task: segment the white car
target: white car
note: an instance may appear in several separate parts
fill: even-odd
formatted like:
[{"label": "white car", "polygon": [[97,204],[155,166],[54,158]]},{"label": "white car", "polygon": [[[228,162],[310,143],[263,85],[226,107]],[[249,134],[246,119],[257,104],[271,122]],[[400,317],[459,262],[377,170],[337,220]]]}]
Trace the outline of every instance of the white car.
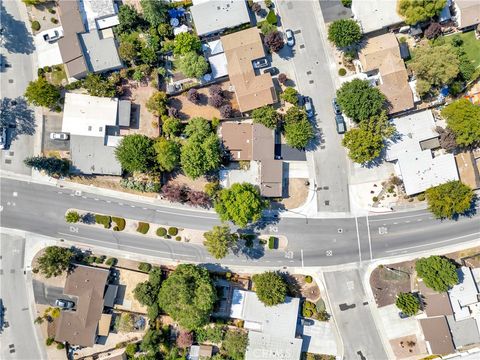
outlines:
[{"label": "white car", "polygon": [[293,47],[295,45],[295,41],[293,33],[293,31],[289,29],[285,30],[286,42],[288,46]]},{"label": "white car", "polygon": [[53,132],[51,133],[50,134],[50,139],[53,140],[68,140],[69,138],[69,134],[65,133],[57,133]]},{"label": "white car", "polygon": [[51,30],[47,30],[43,33],[43,37],[44,41],[51,43],[54,42],[64,35],[63,34],[60,30],[54,29],[49,29]]}]

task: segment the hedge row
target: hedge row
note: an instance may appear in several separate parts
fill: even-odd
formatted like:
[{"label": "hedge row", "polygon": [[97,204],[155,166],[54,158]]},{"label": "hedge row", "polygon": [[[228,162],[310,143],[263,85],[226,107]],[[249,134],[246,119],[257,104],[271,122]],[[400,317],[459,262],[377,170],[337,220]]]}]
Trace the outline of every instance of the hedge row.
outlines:
[{"label": "hedge row", "polygon": [[110,216],[95,214],[95,221],[97,224],[101,224],[105,227],[104,228],[108,229],[111,227],[111,223],[112,219]]},{"label": "hedge row", "polygon": [[141,222],[138,223],[137,232],[143,233],[141,234],[146,234],[149,230],[149,223]]},{"label": "hedge row", "polygon": [[125,229],[126,223],[125,219],[123,218],[116,217],[112,217],[112,221],[115,222],[116,226],[112,229],[115,231],[122,231]]}]

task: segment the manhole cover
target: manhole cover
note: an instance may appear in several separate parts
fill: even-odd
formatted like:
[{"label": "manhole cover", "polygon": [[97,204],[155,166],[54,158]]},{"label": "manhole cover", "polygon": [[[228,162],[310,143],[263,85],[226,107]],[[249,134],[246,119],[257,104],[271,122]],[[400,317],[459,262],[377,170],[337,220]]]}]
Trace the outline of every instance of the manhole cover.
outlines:
[{"label": "manhole cover", "polygon": [[11,164],[12,160],[11,162],[11,159],[5,159],[5,164]]},{"label": "manhole cover", "polygon": [[323,144],[321,147],[320,145],[320,149],[323,149],[321,150],[325,149],[325,147]]},{"label": "manhole cover", "polygon": [[305,47],[304,43],[303,45],[302,43],[300,46],[299,44],[299,48],[304,49]]},{"label": "manhole cover", "polygon": [[337,231],[339,232],[337,233],[341,233],[339,234],[343,233],[343,229],[341,228],[340,227]]},{"label": "manhole cover", "polygon": [[301,32],[301,30],[296,30],[295,29],[294,34],[300,34]]},{"label": "manhole cover", "polygon": [[14,156],[14,151],[9,151],[9,156]]},{"label": "manhole cover", "polygon": [[327,199],[325,202],[324,200],[324,204],[327,206],[329,206],[329,202]]},{"label": "manhole cover", "polygon": [[311,71],[307,71],[307,75],[311,75],[312,72]]},{"label": "manhole cover", "polygon": [[12,79],[7,80],[10,82],[8,83],[13,83],[15,81]]},{"label": "manhole cover", "polygon": [[323,189],[325,190],[329,190],[329,186],[324,186]]},{"label": "manhole cover", "polygon": [[10,269],[10,273],[13,274],[15,273],[15,269]]},{"label": "manhole cover", "polygon": [[314,82],[314,80],[310,80],[309,83],[309,84],[313,84]]}]

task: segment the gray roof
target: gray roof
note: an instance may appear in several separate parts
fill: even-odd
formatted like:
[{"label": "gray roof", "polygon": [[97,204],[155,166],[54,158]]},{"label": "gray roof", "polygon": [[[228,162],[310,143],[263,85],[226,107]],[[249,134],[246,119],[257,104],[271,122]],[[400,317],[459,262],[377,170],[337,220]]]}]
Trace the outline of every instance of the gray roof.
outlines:
[{"label": "gray roof", "polygon": [[279,155],[280,156],[282,160],[289,161],[306,161],[306,154],[304,150],[293,148],[286,144],[276,144],[275,147],[275,155]]},{"label": "gray roof", "polygon": [[104,300],[104,306],[107,307],[113,308],[114,306],[117,295],[118,289],[118,285],[109,284],[105,293]]},{"label": "gray roof", "polygon": [[480,342],[480,336],[476,321],[473,317],[471,318],[460,321],[455,321],[453,315],[448,315],[447,319],[455,346],[457,348],[470,345],[475,344]]},{"label": "gray roof", "polygon": [[116,175],[121,175],[122,171],[121,166],[115,155],[115,147],[104,146],[105,141],[104,137],[97,137],[72,135],[70,139],[70,146],[72,165],[72,172],[79,172],[85,174]]},{"label": "gray roof", "polygon": [[100,38],[99,32],[95,30],[87,33],[79,34],[79,36],[86,62],[90,70],[96,73],[119,69],[123,66],[118,54],[117,48],[113,37],[105,38]]},{"label": "gray roof", "polygon": [[117,112],[118,119],[117,124],[120,126],[124,127],[128,127],[130,126],[131,106],[131,102],[128,100],[119,100],[118,107],[118,114]]}]

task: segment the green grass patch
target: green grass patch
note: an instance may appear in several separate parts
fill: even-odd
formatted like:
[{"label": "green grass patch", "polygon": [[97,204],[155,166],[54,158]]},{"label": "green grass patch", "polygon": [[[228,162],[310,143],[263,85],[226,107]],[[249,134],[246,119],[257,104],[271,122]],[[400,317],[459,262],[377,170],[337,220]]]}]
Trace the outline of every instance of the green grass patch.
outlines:
[{"label": "green grass patch", "polygon": [[146,234],[149,230],[149,223],[141,222],[139,222],[137,228],[137,232],[144,234]]},{"label": "green grass patch", "polygon": [[111,226],[111,220],[112,220],[110,216],[95,214],[95,222],[104,226],[104,228],[109,229]]},{"label": "green grass patch", "polygon": [[125,229],[126,223],[125,219],[123,218],[116,217],[112,217],[112,221],[115,222],[117,229],[116,231],[123,231]]},{"label": "green grass patch", "polygon": [[277,238],[272,236],[270,238],[269,236],[268,245],[269,249],[276,249],[277,247]]},{"label": "green grass patch", "polygon": [[67,78],[66,73],[64,69],[64,65],[63,64],[61,65],[55,65],[52,70],[50,77],[53,84],[59,86],[61,85],[63,80],[67,80]]},{"label": "green grass patch", "polygon": [[459,37],[463,40],[463,44],[460,46],[465,52],[468,57],[472,62],[476,68],[480,66],[480,40],[476,39],[474,30],[460,34],[456,34],[445,36],[445,43],[451,43],[455,37]]}]

